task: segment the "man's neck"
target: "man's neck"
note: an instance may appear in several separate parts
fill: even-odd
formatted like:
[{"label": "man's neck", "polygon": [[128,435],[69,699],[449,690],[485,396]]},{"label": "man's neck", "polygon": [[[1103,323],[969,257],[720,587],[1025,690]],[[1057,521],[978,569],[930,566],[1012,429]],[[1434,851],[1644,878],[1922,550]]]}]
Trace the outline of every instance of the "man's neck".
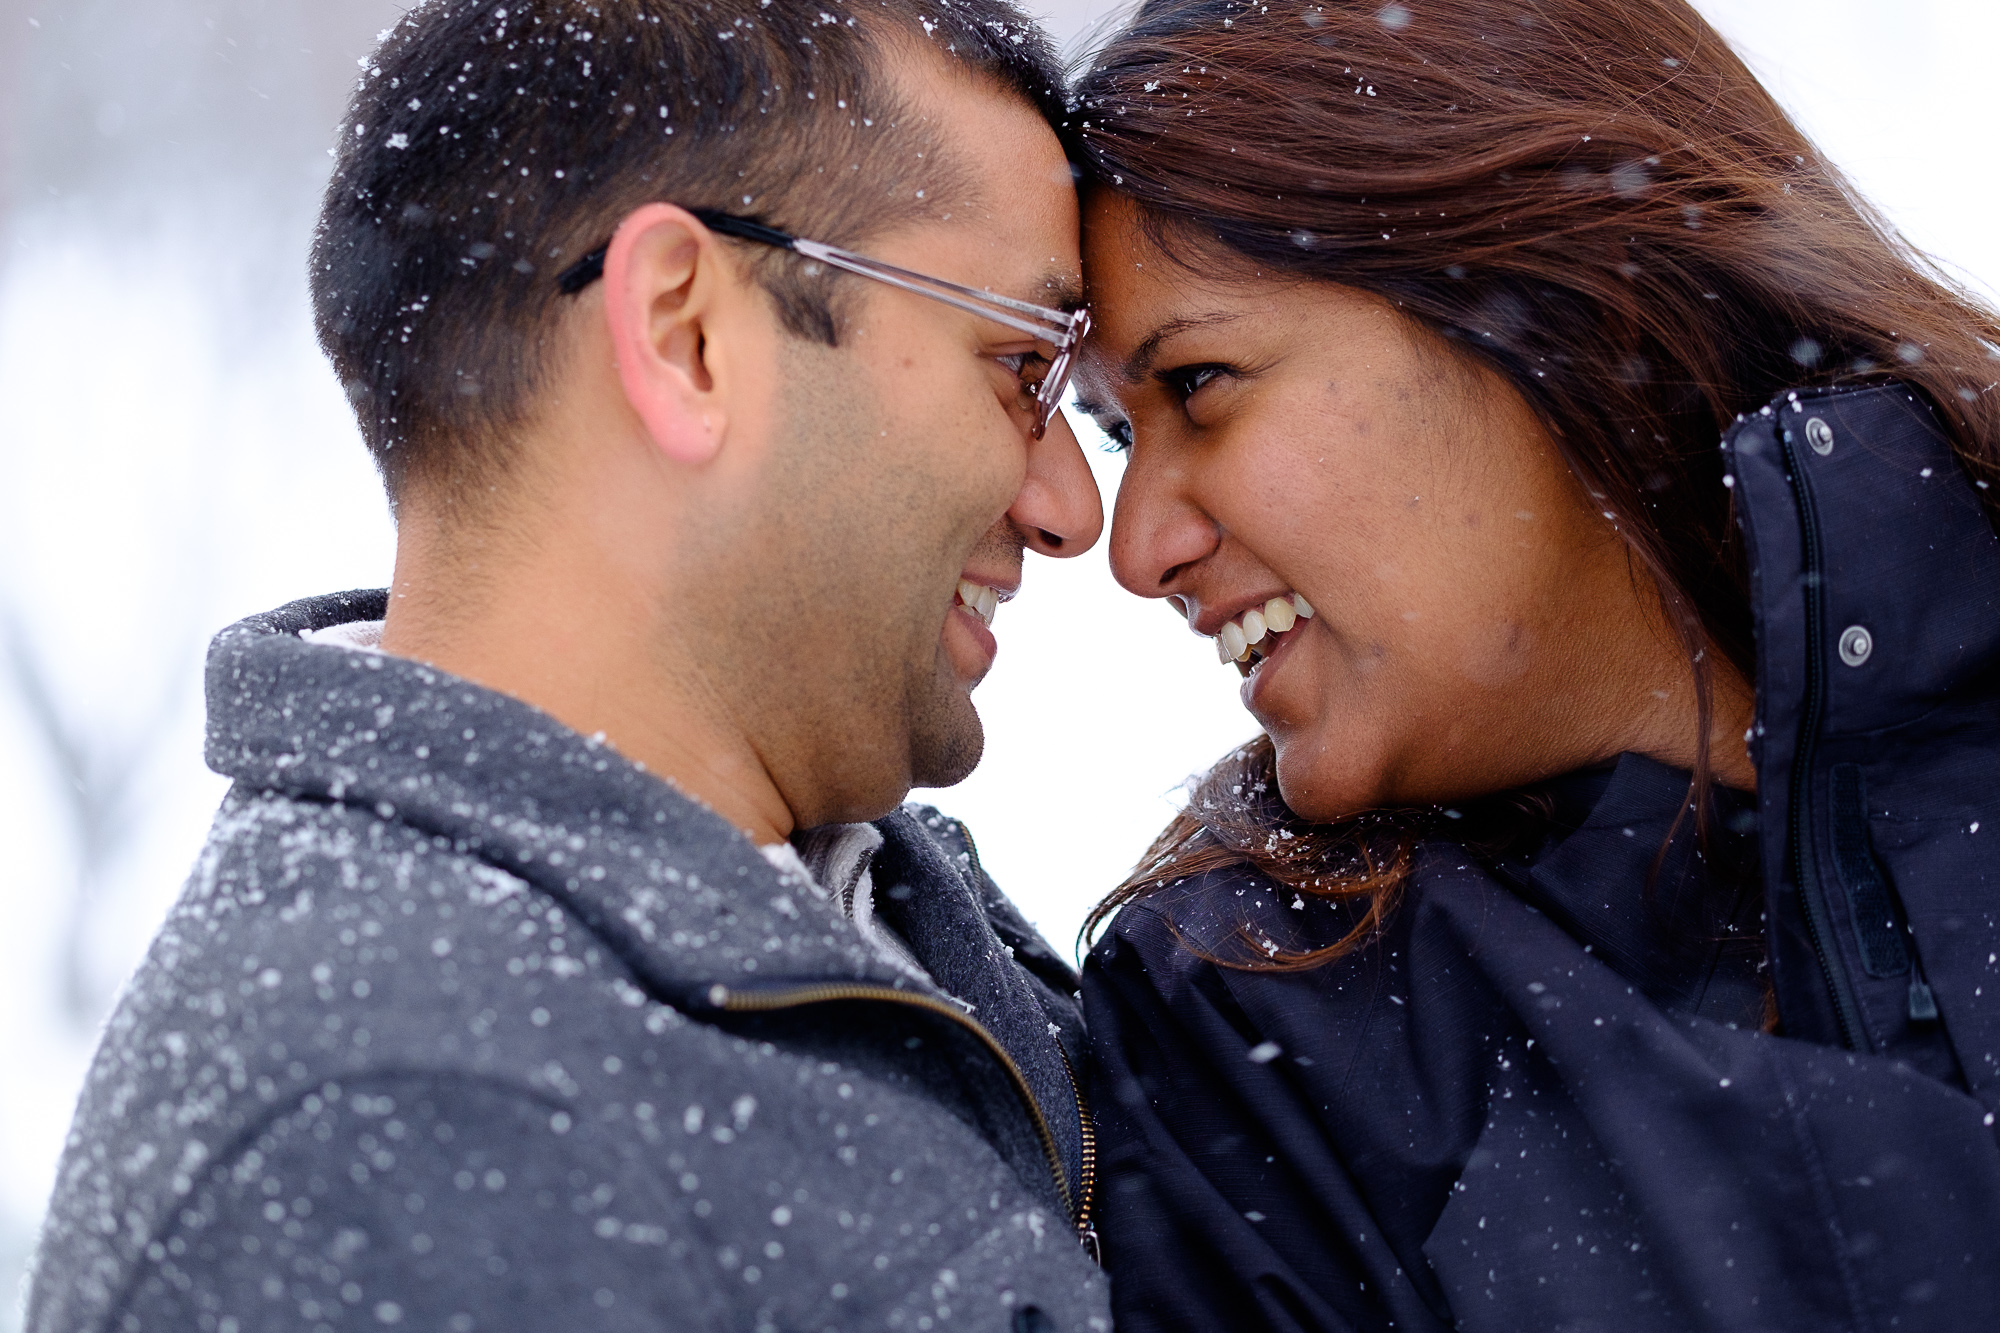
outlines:
[{"label": "man's neck", "polygon": [[661,622],[671,615],[601,555],[601,542],[617,538],[600,530],[576,542],[536,544],[478,535],[455,523],[451,536],[407,501],[400,516],[396,567],[382,643],[383,651],[422,662],[533,705],[581,734],[603,736],[617,751],[710,807],[759,845],[782,841],[793,831],[795,819],[749,740],[714,696],[691,653],[675,661],[668,655],[695,646]]}]

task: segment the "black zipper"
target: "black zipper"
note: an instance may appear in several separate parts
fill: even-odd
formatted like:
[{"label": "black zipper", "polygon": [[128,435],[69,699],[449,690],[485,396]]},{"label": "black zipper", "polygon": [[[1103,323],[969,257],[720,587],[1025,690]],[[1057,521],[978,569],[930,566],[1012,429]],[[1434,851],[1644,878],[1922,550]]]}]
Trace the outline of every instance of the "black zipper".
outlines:
[{"label": "black zipper", "polygon": [[1079,1119],[1080,1144],[1079,1149],[1080,1182],[1075,1226],[1087,1252],[1095,1264],[1102,1265],[1101,1242],[1094,1225],[1094,1198],[1096,1179],[1096,1134],[1093,1120],[1079,1080],[1066,1050],[1057,1038],[1056,1046],[1072,1088]]},{"label": "black zipper", "polygon": [[[1098,1268],[1104,1266],[1104,1245],[1098,1241],[1098,1228],[1092,1216],[1098,1195],[1098,1125],[1090,1117],[1090,1101],[1084,1097],[1084,1086],[1059,1036],[1056,1040],[1056,1055],[1062,1056],[1062,1072],[1070,1077],[1070,1097],[1076,1098],[1076,1173],[1082,1177],[1076,1184],[1076,1235]],[[986,869],[980,865],[980,846],[972,840],[972,829],[966,829],[966,821],[954,819],[960,837],[966,841],[966,859],[972,863],[972,891],[983,896],[982,882],[986,877]]]},{"label": "black zipper", "polygon": [[[1094,1225],[1094,1200],[1096,1180],[1096,1136],[1094,1123],[1084,1091],[1065,1048],[1058,1037],[1055,1044],[1071,1087],[1079,1124],[1079,1188],[1074,1220],[1079,1237],[1092,1260],[1102,1266],[1101,1241]],[[963,821],[953,819],[953,824],[966,845],[974,892],[983,896],[984,873],[976,843],[969,828]]]},{"label": "black zipper", "polygon": [[976,895],[984,899],[983,883],[984,875],[977,846],[969,829],[963,821],[954,819],[952,822],[967,848],[970,873],[972,877],[972,887]]},{"label": "black zipper", "polygon": [[766,1013],[818,1004],[848,1001],[884,1002],[918,1010],[943,1018],[975,1036],[1004,1068],[1034,1127],[1059,1198],[1084,1247],[1096,1258],[1097,1236],[1090,1222],[1090,1191],[1094,1188],[1095,1144],[1089,1114],[1066,1052],[1056,1043],[1076,1097],[1080,1123],[1084,1133],[1082,1200],[1073,1195],[1055,1136],[1019,1066],[1002,1044],[983,1026],[945,1000],[867,983],[825,983],[768,991],[737,992],[721,986],[712,988],[708,997],[712,1006],[731,1013]]},{"label": "black zipper", "polygon": [[1812,774],[1818,733],[1824,708],[1826,656],[1821,536],[1812,491],[1790,431],[1779,421],[1775,432],[1781,444],[1800,517],[1806,602],[1806,696],[1790,778],[1789,842],[1792,871],[1804,907],[1809,937],[1833,1004],[1842,1046],[1858,1050],[1863,1031],[1858,1007],[1845,971],[1833,951],[1833,925],[1821,891],[1814,852],[1814,832]]}]

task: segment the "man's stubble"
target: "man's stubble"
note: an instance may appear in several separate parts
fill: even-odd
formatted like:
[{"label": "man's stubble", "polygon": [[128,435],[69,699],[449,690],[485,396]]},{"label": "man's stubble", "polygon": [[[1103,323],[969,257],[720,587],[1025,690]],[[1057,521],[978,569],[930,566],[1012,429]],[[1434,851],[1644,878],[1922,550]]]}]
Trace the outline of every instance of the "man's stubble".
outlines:
[{"label": "man's stubble", "polygon": [[722,552],[716,568],[741,570],[743,581],[723,603],[757,602],[758,613],[735,616],[737,710],[801,824],[873,819],[893,808],[912,786],[949,786],[969,775],[983,753],[983,727],[939,637],[976,519],[940,452],[905,440],[847,352],[788,338],[781,354],[783,381],[773,456],[757,513],[744,518],[734,552]]}]

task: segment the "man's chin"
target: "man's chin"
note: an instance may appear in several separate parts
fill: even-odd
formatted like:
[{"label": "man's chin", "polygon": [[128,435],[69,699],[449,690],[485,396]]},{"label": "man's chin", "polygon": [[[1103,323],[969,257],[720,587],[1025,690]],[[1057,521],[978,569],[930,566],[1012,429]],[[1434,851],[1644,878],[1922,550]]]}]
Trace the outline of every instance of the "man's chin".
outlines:
[{"label": "man's chin", "polygon": [[983,755],[984,733],[980,717],[966,694],[954,686],[946,699],[934,699],[914,717],[911,733],[912,786],[938,788],[954,786],[973,773]]}]

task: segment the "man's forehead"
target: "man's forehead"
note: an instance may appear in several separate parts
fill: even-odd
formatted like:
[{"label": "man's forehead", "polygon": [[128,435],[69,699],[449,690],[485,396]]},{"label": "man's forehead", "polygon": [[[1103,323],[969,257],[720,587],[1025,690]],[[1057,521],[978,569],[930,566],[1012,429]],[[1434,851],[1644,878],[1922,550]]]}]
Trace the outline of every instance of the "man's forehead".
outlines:
[{"label": "man's forehead", "polygon": [[1050,199],[1017,199],[1014,203],[990,209],[960,209],[899,229],[901,240],[886,238],[887,248],[902,249],[936,275],[999,295],[1071,312],[1084,306],[1080,256],[1076,248],[1074,224],[1064,228],[1061,210],[1068,202],[1067,194]]},{"label": "man's forehead", "polygon": [[900,62],[894,80],[913,122],[935,150],[968,175],[969,199],[997,206],[1013,202],[1012,188],[1058,189],[1074,195],[1074,178],[1056,132],[1028,97],[990,77],[942,63],[934,55],[915,63]]}]

